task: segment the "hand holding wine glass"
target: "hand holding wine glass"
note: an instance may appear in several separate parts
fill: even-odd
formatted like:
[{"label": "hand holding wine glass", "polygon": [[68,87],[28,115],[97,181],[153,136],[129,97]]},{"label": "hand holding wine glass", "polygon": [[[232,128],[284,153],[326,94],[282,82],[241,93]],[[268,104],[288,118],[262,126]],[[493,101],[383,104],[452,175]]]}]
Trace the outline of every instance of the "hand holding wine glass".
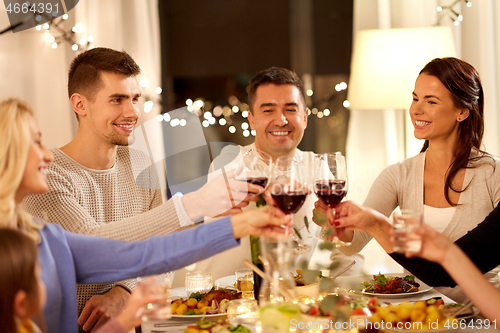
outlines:
[{"label": "hand holding wine glass", "polygon": [[[317,196],[324,204],[333,209],[341,202],[347,193],[348,187],[346,167],[344,156],[339,152],[334,153],[326,153],[316,155],[315,172],[315,180],[314,189]],[[345,246],[350,245],[350,243],[341,241],[338,236],[338,231],[334,228],[332,228],[333,234],[333,240],[336,246]],[[323,228],[327,227],[330,223],[326,223]]]},{"label": "hand holding wine glass", "polygon": [[[278,157],[273,167],[273,174],[269,192],[277,207],[286,214],[295,214],[303,205],[309,192],[306,179],[301,175],[301,170],[304,166],[301,162],[291,157]],[[299,236],[298,238],[295,232],[293,234],[293,238],[298,244],[294,251],[298,254],[304,253],[311,250],[311,246],[307,244],[303,244]]]}]

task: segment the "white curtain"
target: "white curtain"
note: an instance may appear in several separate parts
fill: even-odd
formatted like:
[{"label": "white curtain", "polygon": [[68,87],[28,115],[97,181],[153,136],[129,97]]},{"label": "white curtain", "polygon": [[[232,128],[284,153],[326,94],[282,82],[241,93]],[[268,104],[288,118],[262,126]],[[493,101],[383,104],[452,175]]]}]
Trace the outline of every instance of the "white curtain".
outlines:
[{"label": "white curtain", "polygon": [[[499,136],[500,120],[498,115],[500,108],[498,97],[500,93],[500,54],[494,51],[500,47],[500,23],[494,19],[500,17],[500,3],[494,0],[471,0],[472,7],[466,7],[465,1],[460,1],[453,9],[463,15],[463,21],[457,27],[447,15],[441,21],[441,25],[452,27],[458,57],[472,64],[480,73],[485,95],[485,133],[483,141],[484,149],[495,155],[500,155],[500,140]],[[370,187],[377,175],[387,166],[404,158],[402,122],[403,116],[401,110],[360,110],[352,109],[350,119],[347,144],[347,154],[350,183],[348,198],[362,204]],[[446,6],[452,4],[454,0],[354,0],[353,37],[358,30],[377,29],[423,27],[435,25],[438,19],[437,5]],[[363,251],[366,257],[365,270],[372,272],[393,270],[400,271],[400,267],[387,256],[373,240]],[[423,143],[413,138],[413,127],[406,116],[407,157],[417,155]],[[411,90],[408,94],[409,105],[411,102]]]},{"label": "white curtain", "polygon": [[[70,63],[78,52],[72,51],[70,43],[61,43],[55,50],[44,33],[33,28],[22,32],[0,35],[0,70],[3,78],[0,82],[0,100],[10,97],[18,97],[28,101],[35,110],[37,122],[43,134],[43,140],[49,148],[62,146],[72,139],[76,130],[76,119],[71,108],[67,94],[67,75]],[[158,6],[157,0],[81,0],[69,14],[69,18],[64,24],[64,30],[70,30],[75,24],[81,24],[82,31],[76,34],[76,41],[93,36],[93,45],[125,51],[131,55],[142,69],[142,75],[138,78],[146,81],[147,85],[142,91],[143,95],[149,95],[158,101],[159,97],[155,92],[156,87],[161,86],[160,40]],[[161,111],[157,102],[150,113],[141,112],[141,123],[155,117]],[[0,29],[10,26],[3,2],[0,6]],[[163,142],[160,131],[158,131],[159,138],[158,142]],[[157,149],[163,149],[157,145]]]}]

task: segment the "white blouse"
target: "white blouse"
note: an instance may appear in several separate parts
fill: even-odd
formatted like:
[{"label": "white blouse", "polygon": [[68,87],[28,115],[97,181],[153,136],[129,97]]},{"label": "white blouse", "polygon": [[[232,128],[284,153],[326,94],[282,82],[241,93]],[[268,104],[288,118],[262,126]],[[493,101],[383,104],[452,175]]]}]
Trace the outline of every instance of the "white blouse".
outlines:
[{"label": "white blouse", "polygon": [[432,206],[424,205],[424,222],[433,227],[437,231],[441,233],[443,232],[450,222],[456,210],[456,207],[437,208]]}]

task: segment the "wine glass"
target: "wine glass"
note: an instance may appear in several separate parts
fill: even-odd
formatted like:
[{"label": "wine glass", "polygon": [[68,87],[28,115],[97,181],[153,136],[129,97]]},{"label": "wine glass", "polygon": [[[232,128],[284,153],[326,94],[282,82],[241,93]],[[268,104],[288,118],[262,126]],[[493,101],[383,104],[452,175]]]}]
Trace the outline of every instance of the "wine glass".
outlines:
[{"label": "wine glass", "polygon": [[[307,180],[301,173],[301,168],[305,167],[300,161],[292,157],[278,157],[273,166],[272,179],[270,186],[270,191],[271,195],[279,209],[285,213],[293,215],[295,213],[301,208],[305,201],[308,193]],[[295,248],[296,255],[311,251],[312,247],[307,244],[303,244],[301,239],[293,231],[292,236],[293,240],[298,244]]]},{"label": "wine glass", "polygon": [[[315,160],[314,191],[318,198],[327,206],[334,209],[334,216],[335,214],[335,207],[340,203],[347,193],[348,187],[347,175],[345,161],[345,157],[339,152],[334,153],[316,154]],[[332,228],[333,234],[333,243],[337,246],[347,246],[352,243],[341,241],[338,237],[337,232],[335,228]],[[322,228],[324,229],[328,224],[327,224]]]},{"label": "wine glass", "polygon": [[272,157],[263,151],[255,148],[250,148],[242,153],[242,158],[235,169],[234,179],[248,182],[252,184],[259,185],[265,189],[267,185],[272,161]]}]

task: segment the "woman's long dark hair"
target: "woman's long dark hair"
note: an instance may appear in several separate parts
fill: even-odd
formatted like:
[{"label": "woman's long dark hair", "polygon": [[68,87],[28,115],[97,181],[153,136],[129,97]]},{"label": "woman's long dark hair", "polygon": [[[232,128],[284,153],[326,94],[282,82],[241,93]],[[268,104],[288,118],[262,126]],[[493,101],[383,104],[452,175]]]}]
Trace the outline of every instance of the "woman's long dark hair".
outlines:
[{"label": "woman's long dark hair", "polygon": [[[450,200],[449,193],[450,189],[457,193],[463,192],[467,187],[463,189],[454,189],[452,186],[452,181],[460,169],[471,167],[470,162],[480,159],[483,155],[489,155],[485,152],[480,150],[484,129],[484,120],[483,116],[484,102],[484,97],[483,90],[479,75],[475,68],[468,63],[459,59],[451,57],[445,58],[436,58],[431,61],[423,68],[419,74],[425,74],[435,76],[450,92],[455,107],[460,108],[465,108],[469,110],[469,116],[459,124],[458,131],[458,141],[454,149],[454,153],[455,159],[449,167],[447,176],[445,182],[444,194],[448,203],[453,206],[458,205]],[[426,151],[429,146],[428,140],[425,140],[421,152]],[[470,155],[472,149],[476,150],[481,154],[471,158]]]},{"label": "woman's long dark hair", "polygon": [[7,333],[14,333],[18,332],[14,318],[14,298],[19,291],[23,291],[28,295],[30,309],[38,320],[42,331],[46,332],[44,320],[41,314],[38,283],[35,273],[35,266],[37,262],[37,249],[33,240],[26,235],[19,231],[11,229],[2,228],[0,231],[0,323],[1,331]]}]

